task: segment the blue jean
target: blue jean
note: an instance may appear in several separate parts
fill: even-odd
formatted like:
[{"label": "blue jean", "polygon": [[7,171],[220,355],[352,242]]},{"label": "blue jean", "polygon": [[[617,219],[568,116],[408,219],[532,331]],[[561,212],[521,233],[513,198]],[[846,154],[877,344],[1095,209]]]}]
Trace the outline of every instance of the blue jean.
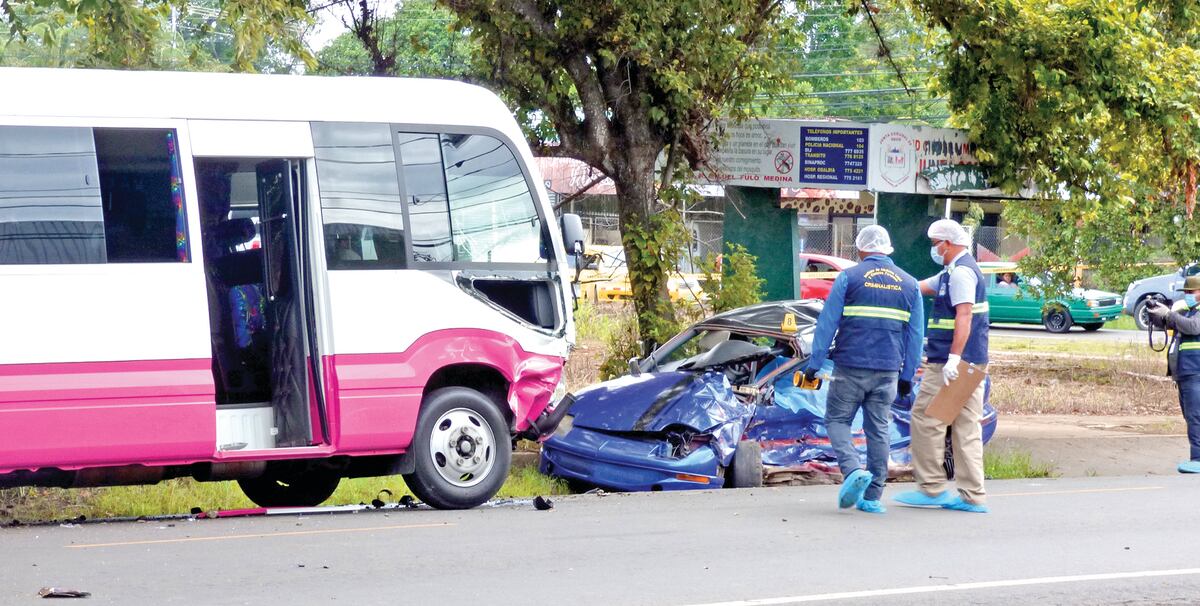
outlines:
[{"label": "blue jean", "polygon": [[851,424],[860,407],[863,412],[863,428],[867,443],[867,469],[874,477],[863,496],[864,500],[880,500],[887,477],[887,467],[890,448],[889,422],[891,405],[897,394],[898,371],[880,371],[840,366],[835,368],[826,406],[826,429],[840,469],[844,477],[862,466],[860,456],[851,439]]},{"label": "blue jean", "polygon": [[1178,384],[1180,404],[1187,428],[1187,433],[1190,449],[1190,461],[1200,461],[1200,375],[1190,375],[1179,379]]}]

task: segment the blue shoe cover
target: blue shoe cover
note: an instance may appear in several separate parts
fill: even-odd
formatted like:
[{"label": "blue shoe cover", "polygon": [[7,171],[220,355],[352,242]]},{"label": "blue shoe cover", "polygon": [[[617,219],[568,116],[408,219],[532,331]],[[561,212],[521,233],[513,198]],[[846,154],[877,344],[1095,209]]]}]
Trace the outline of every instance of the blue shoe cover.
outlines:
[{"label": "blue shoe cover", "polygon": [[1186,461],[1179,464],[1177,469],[1179,473],[1200,473],[1200,461]]},{"label": "blue shoe cover", "polygon": [[904,492],[896,495],[893,500],[898,503],[911,506],[924,507],[938,507],[945,506],[954,502],[958,498],[947,490],[935,496],[929,496],[918,490]]},{"label": "blue shoe cover", "polygon": [[862,496],[869,485],[873,478],[872,474],[862,469],[857,469],[849,474],[845,479],[839,493],[839,508],[849,508],[854,506]]},{"label": "blue shoe cover", "polygon": [[980,504],[974,504],[966,501],[960,497],[955,498],[953,502],[943,505],[942,508],[960,511],[978,513],[989,513],[989,510],[987,506]]},{"label": "blue shoe cover", "polygon": [[877,500],[868,500],[860,499],[856,504],[856,508],[864,512],[876,514],[883,514],[887,511],[885,506],[882,505],[881,501]]}]

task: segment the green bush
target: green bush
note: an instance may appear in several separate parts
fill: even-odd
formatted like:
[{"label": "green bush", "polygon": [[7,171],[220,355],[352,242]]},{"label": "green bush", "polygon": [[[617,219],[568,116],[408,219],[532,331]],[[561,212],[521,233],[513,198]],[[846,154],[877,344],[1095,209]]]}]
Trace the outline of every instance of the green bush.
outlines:
[{"label": "green bush", "polygon": [[[757,276],[756,257],[747,252],[746,248],[740,244],[726,243],[726,252],[720,264],[720,275],[705,273],[705,290],[708,295],[708,306],[714,314],[761,302],[763,295],[762,288],[763,280]],[[710,255],[706,261],[706,267],[717,268],[717,261]]]}]

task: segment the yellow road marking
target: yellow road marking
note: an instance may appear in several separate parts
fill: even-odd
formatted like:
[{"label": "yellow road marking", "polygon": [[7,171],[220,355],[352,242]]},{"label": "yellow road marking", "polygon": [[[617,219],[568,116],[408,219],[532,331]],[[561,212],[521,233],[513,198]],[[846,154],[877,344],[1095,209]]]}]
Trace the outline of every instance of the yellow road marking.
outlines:
[{"label": "yellow road marking", "polygon": [[1033,496],[1052,495],[1075,494],[1100,493],[1138,491],[1157,490],[1165,488],[1161,486],[1150,486],[1148,487],[1137,487],[1115,488],[1091,489],[1061,490],[1053,491],[1040,491],[1017,493],[1011,493],[989,494],[988,498],[1012,496]]},{"label": "yellow road marking", "polygon": [[454,523],[440,523],[436,524],[415,524],[339,529],[331,529],[266,533],[179,538],[90,544],[68,545],[64,547],[77,549],[140,545],[181,543],[191,542],[235,540],[246,539],[332,534],[389,530],[445,527],[454,526]]}]

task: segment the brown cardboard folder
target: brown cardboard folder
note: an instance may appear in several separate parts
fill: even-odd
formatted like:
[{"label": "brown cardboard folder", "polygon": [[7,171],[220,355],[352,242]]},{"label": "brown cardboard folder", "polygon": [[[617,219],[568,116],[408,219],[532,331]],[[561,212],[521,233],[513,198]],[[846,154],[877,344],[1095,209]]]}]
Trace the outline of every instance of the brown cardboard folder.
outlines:
[{"label": "brown cardboard folder", "polygon": [[987,365],[980,366],[960,361],[958,378],[942,387],[927,408],[926,415],[934,418],[946,424],[952,424],[966,404],[971,395],[987,376]]}]

